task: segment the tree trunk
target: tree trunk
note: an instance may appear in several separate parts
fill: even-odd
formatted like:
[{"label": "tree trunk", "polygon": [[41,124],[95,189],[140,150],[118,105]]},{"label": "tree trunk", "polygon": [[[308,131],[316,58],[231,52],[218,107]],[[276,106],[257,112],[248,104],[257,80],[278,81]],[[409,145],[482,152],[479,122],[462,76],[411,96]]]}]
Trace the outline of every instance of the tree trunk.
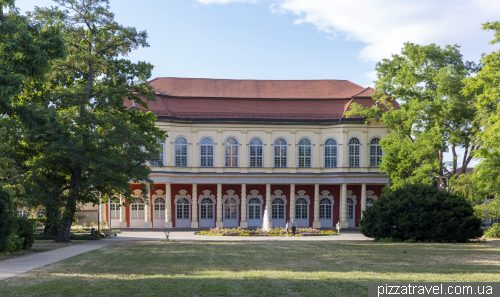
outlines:
[{"label": "tree trunk", "polygon": [[56,236],[59,232],[61,225],[61,218],[60,209],[59,205],[55,205],[51,204],[45,205],[46,219],[44,230],[44,234],[50,236]]},{"label": "tree trunk", "polygon": [[78,196],[78,187],[81,176],[82,169],[78,167],[73,170],[71,178],[70,189],[70,194],[67,198],[67,202],[63,217],[61,227],[59,231],[58,235],[55,240],[55,242],[70,242],[70,233],[72,224],[76,211],[76,204]]}]

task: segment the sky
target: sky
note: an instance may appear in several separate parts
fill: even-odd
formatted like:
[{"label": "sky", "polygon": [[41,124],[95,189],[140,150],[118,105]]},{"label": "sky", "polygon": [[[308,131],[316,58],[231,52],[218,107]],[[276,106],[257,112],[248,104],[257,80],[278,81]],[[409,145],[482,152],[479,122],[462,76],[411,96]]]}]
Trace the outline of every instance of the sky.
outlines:
[{"label": "sky", "polygon": [[[459,44],[465,60],[479,62],[481,55],[498,49],[497,45],[489,45],[494,35],[481,29],[483,23],[500,20],[500,0],[283,0],[110,0],[110,6],[120,24],[148,31],[150,47],[137,50],[128,57],[133,61],[146,61],[155,65],[152,77],[178,77],[244,79],[346,79],[362,86],[372,86],[376,76],[375,63],[400,52],[405,42],[411,42],[423,45],[434,43],[441,46]],[[16,4],[23,13],[33,10],[35,6],[44,7],[58,4],[50,0],[17,0]]]}]

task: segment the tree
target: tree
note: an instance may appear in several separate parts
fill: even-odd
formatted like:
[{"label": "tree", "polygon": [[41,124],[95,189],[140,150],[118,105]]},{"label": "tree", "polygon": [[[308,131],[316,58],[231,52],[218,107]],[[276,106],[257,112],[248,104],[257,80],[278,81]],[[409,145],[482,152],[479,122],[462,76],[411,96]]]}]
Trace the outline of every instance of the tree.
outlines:
[{"label": "tree", "polygon": [[[481,162],[476,166],[470,182],[473,188],[477,189],[476,197],[477,211],[483,218],[500,218],[500,149],[499,145],[500,141],[500,91],[498,87],[500,84],[500,49],[483,56],[481,60],[482,67],[476,76],[467,78],[465,82],[464,96],[476,95],[476,107],[481,111],[477,116],[477,120],[481,122],[484,128],[478,135],[483,143],[482,147],[476,152],[475,157]],[[489,43],[494,44],[500,43],[500,22],[484,23],[483,26],[484,30],[494,31],[495,38]],[[484,199],[487,197],[491,199]]]},{"label": "tree", "polygon": [[472,207],[464,197],[439,190],[432,186],[408,183],[401,187],[394,190],[390,190],[382,194],[381,198],[363,212],[363,217],[360,222],[360,232],[366,236],[377,239],[392,239],[398,241],[407,241],[462,242],[482,236],[481,220],[474,216],[474,211]]},{"label": "tree", "polygon": [[68,48],[68,58],[53,61],[53,70],[49,76],[49,81],[43,85],[43,92],[39,92],[39,101],[43,103],[49,123],[42,129],[33,129],[26,138],[26,142],[39,147],[40,156],[29,161],[29,170],[26,175],[27,183],[47,188],[42,198],[49,199],[49,192],[55,199],[44,203],[55,205],[62,203],[62,224],[55,241],[69,241],[70,229],[75,217],[77,203],[100,203],[99,197],[109,197],[117,192],[131,199],[129,182],[150,183],[149,175],[151,171],[146,162],[158,155],[160,147],[158,140],[163,141],[167,134],[155,126],[156,116],[151,112],[127,110],[123,101],[128,98],[147,108],[147,102],[155,99],[155,92],[146,80],[151,76],[152,65],[145,62],[133,63],[123,57],[133,50],[148,45],[146,32],[137,32],[135,28],[125,27],[115,22],[107,0],[56,0],[61,7],[37,8],[32,15],[33,19],[46,27],[55,26],[60,28]]},{"label": "tree", "polygon": [[[463,80],[476,72],[477,68],[472,62],[464,62],[457,46],[448,46],[441,48],[434,44],[422,46],[411,43],[406,43],[400,55],[393,55],[391,59],[384,59],[376,65],[378,79],[375,83],[376,92],[373,97],[377,102],[373,107],[364,109],[360,104],[353,104],[347,116],[360,115],[365,116],[368,122],[374,119],[380,119],[391,132],[380,141],[384,154],[379,170],[387,172],[393,187],[400,187],[409,182],[416,182],[426,184],[437,184],[438,177],[447,173],[453,176],[461,174],[459,167],[466,168],[472,159],[472,155],[481,145],[476,136],[481,126],[475,119],[477,109],[473,103],[474,95],[460,93],[464,85]],[[448,163],[443,160],[443,153],[452,151],[453,161]],[[461,159],[457,151],[458,147],[465,150]],[[400,109],[394,108],[392,99],[400,104]]]}]

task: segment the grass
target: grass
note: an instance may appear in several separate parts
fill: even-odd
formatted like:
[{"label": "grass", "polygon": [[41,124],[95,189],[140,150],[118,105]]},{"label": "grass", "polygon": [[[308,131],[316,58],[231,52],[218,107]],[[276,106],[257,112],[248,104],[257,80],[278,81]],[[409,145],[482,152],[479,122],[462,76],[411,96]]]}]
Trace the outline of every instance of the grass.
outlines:
[{"label": "grass", "polygon": [[37,270],[0,282],[0,296],[7,296],[212,296],[367,296],[367,282],[398,281],[412,282],[423,281],[463,281],[500,282],[500,243],[482,242],[462,244],[420,244],[360,242],[303,242],[249,241],[227,242],[172,242],[144,241],[140,242],[124,242],[77,256]]},{"label": "grass", "polygon": [[80,241],[68,243],[57,243],[52,240],[35,240],[35,241],[31,249],[27,250],[10,253],[0,253],[0,261],[36,253],[44,252],[52,250],[69,246],[80,243],[84,242],[86,241]]}]

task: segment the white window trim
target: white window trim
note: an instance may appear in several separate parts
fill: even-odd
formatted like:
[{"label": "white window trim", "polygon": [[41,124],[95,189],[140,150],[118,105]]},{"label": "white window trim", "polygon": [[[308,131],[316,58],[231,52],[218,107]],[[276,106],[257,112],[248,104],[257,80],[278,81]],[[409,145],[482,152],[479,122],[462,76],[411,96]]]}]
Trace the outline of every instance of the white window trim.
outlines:
[{"label": "white window trim", "polygon": [[[198,161],[199,167],[207,168],[211,168],[215,167],[216,163],[216,153],[215,148],[216,150],[216,144],[213,138],[209,136],[204,136],[200,138],[198,146],[199,146],[198,155]],[[213,157],[213,166],[202,166],[201,159],[201,150],[202,146],[201,141],[206,138],[208,138],[212,140],[213,144],[212,143],[213,151],[212,149],[213,153],[212,155]]]},{"label": "white window trim", "polygon": [[[174,140],[174,145],[173,149],[174,157],[173,163],[174,161],[174,167],[181,167],[186,168],[184,167],[189,167],[189,142],[185,136],[179,135],[181,136],[177,136]],[[175,150],[176,142],[179,138],[183,138],[186,142],[186,166],[178,166],[176,163],[176,155]]]},{"label": "white window trim", "polygon": [[[360,138],[356,136],[352,136],[348,139],[347,146],[347,163],[348,167],[357,168],[358,168],[362,167],[363,155],[362,157],[363,151],[363,144]],[[351,144],[350,143],[351,139],[352,139],[355,138],[359,141],[359,166],[350,166],[349,158],[350,158],[349,148]]]},{"label": "white window trim", "polygon": [[[226,137],[226,138],[223,143],[224,143],[223,149],[224,163],[224,167],[231,168],[236,168],[240,167],[240,158],[241,144],[238,138],[234,136],[228,136],[230,137]],[[235,166],[228,166],[226,163],[226,152],[227,140],[231,138],[234,138],[237,142],[237,144],[236,145],[232,145],[230,146],[235,146],[238,148],[237,161],[237,165]]]},{"label": "white window trim", "polygon": [[[323,143],[323,161],[322,159],[323,165],[322,163],[323,168],[338,168],[340,158],[339,157],[339,141],[334,137],[329,137],[325,139]],[[326,146],[327,148],[326,142],[331,139],[332,139],[338,144],[334,146],[338,147],[337,148],[337,152],[336,156],[337,160],[337,166],[333,167],[326,167]]]},{"label": "white window trim", "polygon": [[[379,165],[371,166],[371,145],[372,147],[371,141],[376,138],[378,138],[380,142],[381,139],[382,141],[382,137],[378,136],[375,136],[371,138],[368,143],[368,155],[369,153],[368,159],[369,167],[375,168],[379,168],[380,167]],[[381,156],[384,156],[385,152],[381,147],[382,154]],[[381,148],[380,144],[377,145],[380,146]]]},{"label": "white window trim", "polygon": [[[272,143],[273,158],[272,161],[273,168],[289,168],[290,146],[288,141],[285,137],[279,136],[280,137],[276,137]],[[276,167],[275,158],[275,144],[278,139],[284,139],[286,143],[287,154],[286,159],[286,166],[284,167]]]},{"label": "white window trim", "polygon": [[[297,168],[312,168],[313,166],[313,160],[314,148],[313,150],[314,145],[313,141],[308,137],[301,137],[297,142],[296,156]],[[310,166],[306,167],[305,165],[304,167],[300,166],[299,157],[300,159],[299,150],[301,145],[299,145],[300,141],[304,139],[306,139],[310,141],[311,154],[310,159]]]},{"label": "white window trim", "polygon": [[[165,141],[161,141],[162,148],[158,155],[159,165],[153,165],[150,160],[149,163],[149,165],[152,167],[163,167],[164,165],[165,149]],[[160,139],[157,139],[157,143],[160,143]]]},{"label": "white window trim", "polygon": [[[248,167],[251,168],[263,168],[265,165],[265,143],[262,138],[258,137],[253,137],[249,140],[248,145],[247,153],[248,157]],[[250,166],[251,162],[250,148],[252,145],[250,144],[253,139],[259,139],[262,143],[262,145],[260,145],[262,148],[262,166]],[[256,146],[258,145],[253,145]]]}]

